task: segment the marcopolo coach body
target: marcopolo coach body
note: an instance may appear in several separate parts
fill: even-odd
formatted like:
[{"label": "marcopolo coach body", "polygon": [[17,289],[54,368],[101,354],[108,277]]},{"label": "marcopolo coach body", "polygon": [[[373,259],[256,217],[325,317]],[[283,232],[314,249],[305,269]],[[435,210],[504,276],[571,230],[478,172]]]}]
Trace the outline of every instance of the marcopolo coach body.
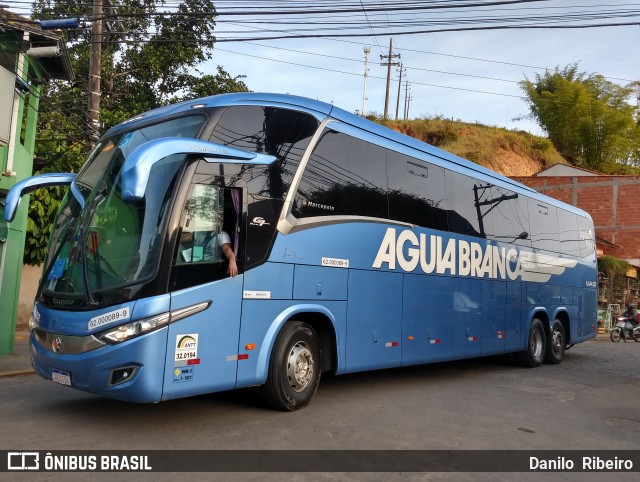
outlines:
[{"label": "marcopolo coach body", "polygon": [[593,225],[587,214],[469,162],[324,103],[286,95],[243,93],[199,99],[145,113],[111,129],[101,139],[79,173],[35,176],[19,183],[8,195],[6,217],[13,217],[22,195],[47,185],[70,185],[55,222],[29,329],[33,365],[43,378],[101,395],[130,401],[149,402],[260,384],[269,404],[292,411],[311,400],[323,372],[342,373],[512,352],[527,366],[561,362],[566,347],[594,337],[597,277]]}]

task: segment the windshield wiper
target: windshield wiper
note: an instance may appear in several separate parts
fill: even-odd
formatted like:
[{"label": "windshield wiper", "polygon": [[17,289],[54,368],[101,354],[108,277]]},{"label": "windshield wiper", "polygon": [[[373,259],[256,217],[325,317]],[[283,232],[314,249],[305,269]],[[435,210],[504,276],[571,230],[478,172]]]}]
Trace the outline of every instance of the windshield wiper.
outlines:
[{"label": "windshield wiper", "polygon": [[[88,219],[86,219],[87,228],[83,225],[80,229],[82,267],[83,283],[85,298],[86,303],[94,305],[98,304],[95,300],[89,286],[89,277],[87,263],[87,246],[90,236],[95,233],[88,232]],[[86,210],[85,216],[92,217],[95,209],[105,198],[105,192],[107,192],[107,187],[104,180],[102,180],[99,189],[91,203]],[[102,286],[102,274],[99,257],[98,248],[98,241],[96,235],[95,248],[93,252],[94,268],[96,279],[96,286],[99,290]]]},{"label": "windshield wiper", "polygon": [[89,249],[89,253],[93,254],[93,258],[96,280],[96,288],[101,289],[103,285],[102,282],[102,271],[100,262],[99,245],[98,233],[95,231],[88,232],[88,237],[87,241],[91,241],[91,248]]}]

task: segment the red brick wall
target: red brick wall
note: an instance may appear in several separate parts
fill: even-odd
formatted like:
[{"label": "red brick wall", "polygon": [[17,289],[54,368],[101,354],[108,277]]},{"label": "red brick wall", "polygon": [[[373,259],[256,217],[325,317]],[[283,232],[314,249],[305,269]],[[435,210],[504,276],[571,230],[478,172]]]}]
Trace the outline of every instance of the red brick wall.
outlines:
[{"label": "red brick wall", "polygon": [[564,177],[514,177],[513,179],[531,187],[544,194],[580,208],[588,212],[592,216],[596,230],[596,235],[619,246],[619,249],[600,246],[605,253],[621,258],[629,259],[634,258],[640,259],[640,176],[598,176]]}]

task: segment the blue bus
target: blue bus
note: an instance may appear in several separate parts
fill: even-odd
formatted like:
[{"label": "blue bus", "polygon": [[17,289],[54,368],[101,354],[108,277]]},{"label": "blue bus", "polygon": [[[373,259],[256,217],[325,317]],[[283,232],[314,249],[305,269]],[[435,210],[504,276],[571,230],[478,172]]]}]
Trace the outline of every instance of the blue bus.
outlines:
[{"label": "blue bus", "polygon": [[588,214],[475,164],[330,105],[314,100],[279,94],[238,93],[193,100],[144,113],[114,127],[101,138],[80,172],[34,176],[18,183],[8,194],[5,217],[12,220],[22,195],[47,185],[69,185],[55,221],[30,324],[30,347],[34,369],[43,378],[103,396],[133,402],[153,402],[249,386],[261,386],[268,405],[291,411],[306,405],[315,394],[322,372],[346,373],[508,353],[528,367],[560,363],[567,348],[596,335],[597,274],[593,223]]}]

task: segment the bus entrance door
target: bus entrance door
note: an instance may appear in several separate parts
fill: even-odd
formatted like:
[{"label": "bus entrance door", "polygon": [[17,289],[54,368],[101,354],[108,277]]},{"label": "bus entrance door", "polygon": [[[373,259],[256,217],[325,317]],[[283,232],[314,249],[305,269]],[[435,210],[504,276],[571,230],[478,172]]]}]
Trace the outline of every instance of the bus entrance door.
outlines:
[{"label": "bus entrance door", "polygon": [[179,313],[183,309],[202,309],[201,303],[210,303],[206,309],[169,325],[163,392],[163,400],[235,388],[237,367],[237,351],[240,325],[243,275],[233,278],[229,278],[173,293],[171,297],[171,305],[172,313]]}]

